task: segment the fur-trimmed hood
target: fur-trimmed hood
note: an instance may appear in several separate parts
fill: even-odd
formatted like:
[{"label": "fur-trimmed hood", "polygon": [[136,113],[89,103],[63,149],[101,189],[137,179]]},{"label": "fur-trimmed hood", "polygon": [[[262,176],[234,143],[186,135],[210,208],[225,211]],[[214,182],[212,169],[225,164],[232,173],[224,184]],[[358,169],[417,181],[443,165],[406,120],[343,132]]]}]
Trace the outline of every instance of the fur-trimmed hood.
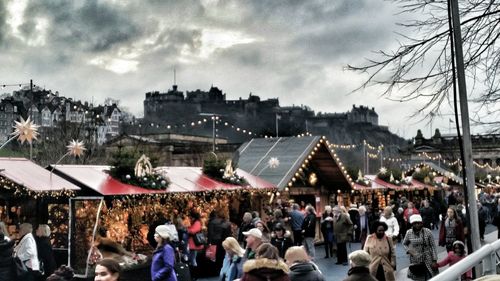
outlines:
[{"label": "fur-trimmed hood", "polygon": [[280,260],[280,261],[273,260],[265,258],[260,258],[262,259],[258,259],[250,260],[246,261],[243,266],[243,270],[245,273],[258,269],[268,269],[274,271],[281,271],[287,274],[289,273],[289,268],[286,263]]}]

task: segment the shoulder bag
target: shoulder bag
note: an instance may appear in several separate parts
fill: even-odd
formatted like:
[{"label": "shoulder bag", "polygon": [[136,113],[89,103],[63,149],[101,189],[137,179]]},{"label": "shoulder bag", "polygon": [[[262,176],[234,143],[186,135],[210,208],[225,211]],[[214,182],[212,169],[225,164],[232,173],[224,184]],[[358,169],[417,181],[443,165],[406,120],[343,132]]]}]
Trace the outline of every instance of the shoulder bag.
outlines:
[{"label": "shoulder bag", "polygon": [[20,258],[16,256],[16,257],[13,258],[13,261],[16,275],[18,279],[19,280],[25,279],[24,278],[28,272],[28,269],[24,263]]}]

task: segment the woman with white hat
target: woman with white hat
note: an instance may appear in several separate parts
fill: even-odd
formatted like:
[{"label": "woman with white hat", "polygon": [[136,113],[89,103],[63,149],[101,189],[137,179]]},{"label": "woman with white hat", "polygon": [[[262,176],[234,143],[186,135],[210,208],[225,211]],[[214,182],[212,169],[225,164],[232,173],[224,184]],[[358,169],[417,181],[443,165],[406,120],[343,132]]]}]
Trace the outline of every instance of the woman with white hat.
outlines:
[{"label": "woman with white hat", "polygon": [[151,275],[152,281],[177,281],[176,273],[174,269],[175,257],[175,251],[169,243],[172,236],[171,229],[166,225],[160,225],[156,227],[154,237],[155,241],[158,243],[153,255],[151,267]]},{"label": "woman with white hat", "polygon": [[408,278],[415,280],[429,280],[440,272],[432,266],[437,262],[437,252],[436,247],[432,233],[429,229],[423,227],[422,217],[419,215],[413,215],[408,219],[412,227],[408,230],[402,243],[410,259],[410,266],[408,272]]}]

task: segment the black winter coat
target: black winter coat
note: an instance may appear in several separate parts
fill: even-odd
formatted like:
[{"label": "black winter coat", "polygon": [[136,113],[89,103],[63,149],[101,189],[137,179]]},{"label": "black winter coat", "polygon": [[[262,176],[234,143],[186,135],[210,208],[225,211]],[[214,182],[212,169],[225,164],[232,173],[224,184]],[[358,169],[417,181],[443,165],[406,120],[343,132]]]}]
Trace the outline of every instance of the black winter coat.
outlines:
[{"label": "black winter coat", "polygon": [[0,281],[10,281],[14,280],[13,271],[13,259],[12,257],[13,253],[14,241],[8,241],[4,239],[4,240],[0,241]]},{"label": "black winter coat", "polygon": [[302,226],[302,230],[304,230],[303,236],[306,237],[310,237],[314,238],[315,237],[316,225],[316,218],[315,214],[310,213],[308,214],[307,214],[303,222]]},{"label": "black winter coat", "polygon": [[38,258],[42,263],[43,261],[45,276],[49,276],[55,271],[56,267],[56,263],[53,252],[52,245],[51,245],[49,237],[36,237],[35,239],[36,241],[38,254]]},{"label": "black winter coat", "polygon": [[289,276],[291,281],[305,281],[303,280],[312,281],[325,281],[324,277],[320,272],[313,264],[308,262],[303,262],[305,263],[298,263],[291,266],[290,269]]},{"label": "black winter coat", "polygon": [[377,281],[377,279],[371,275],[368,268],[366,267],[354,267],[348,270],[348,277],[343,281]]}]

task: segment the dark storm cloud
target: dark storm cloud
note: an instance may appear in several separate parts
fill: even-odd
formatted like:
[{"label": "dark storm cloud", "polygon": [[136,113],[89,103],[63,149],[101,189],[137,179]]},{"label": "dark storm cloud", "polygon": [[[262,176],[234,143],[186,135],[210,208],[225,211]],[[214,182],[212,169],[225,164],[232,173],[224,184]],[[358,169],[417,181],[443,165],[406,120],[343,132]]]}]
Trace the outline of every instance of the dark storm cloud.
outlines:
[{"label": "dark storm cloud", "polygon": [[36,17],[41,16],[48,18],[51,22],[51,26],[48,41],[58,45],[76,47],[88,52],[98,52],[105,51],[118,44],[130,42],[139,37],[142,31],[140,25],[134,22],[133,18],[129,17],[125,11],[113,6],[108,6],[105,2],[93,0],[89,1],[84,1],[83,5],[79,6],[74,1],[57,1],[31,1],[25,12],[25,21],[21,27],[23,34],[28,37],[33,35]]}]

